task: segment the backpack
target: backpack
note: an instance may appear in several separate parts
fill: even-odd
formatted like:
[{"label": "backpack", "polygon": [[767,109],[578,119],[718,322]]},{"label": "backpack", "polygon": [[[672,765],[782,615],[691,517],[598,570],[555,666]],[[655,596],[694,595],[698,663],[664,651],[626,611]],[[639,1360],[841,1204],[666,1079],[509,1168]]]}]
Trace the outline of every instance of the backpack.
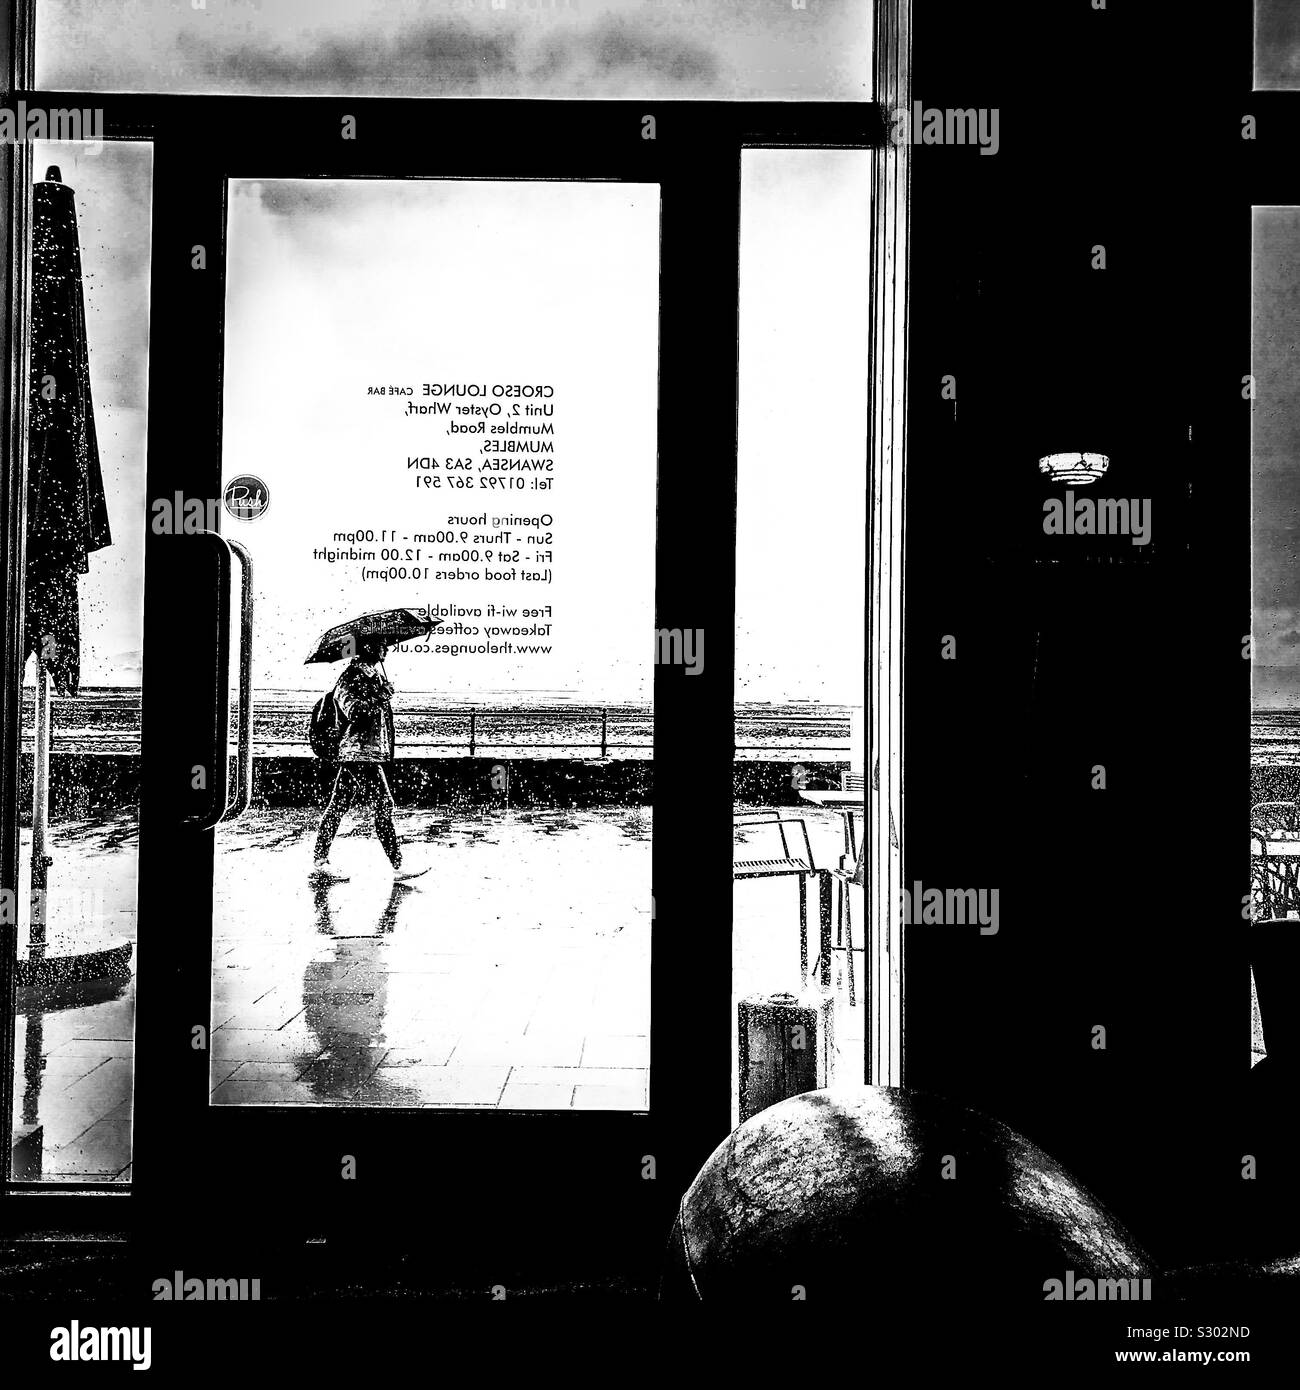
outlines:
[{"label": "backpack", "polygon": [[340,742],[347,723],[331,691],[325,693],[316,703],[312,710],[309,723],[308,740],[314,755],[325,761],[338,761]]}]

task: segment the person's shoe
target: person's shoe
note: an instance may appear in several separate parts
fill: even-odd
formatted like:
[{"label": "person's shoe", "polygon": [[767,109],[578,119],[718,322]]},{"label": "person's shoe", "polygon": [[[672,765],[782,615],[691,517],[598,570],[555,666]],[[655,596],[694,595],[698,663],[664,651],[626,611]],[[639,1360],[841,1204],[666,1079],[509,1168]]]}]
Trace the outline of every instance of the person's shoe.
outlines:
[{"label": "person's shoe", "polygon": [[348,881],[349,876],[331,865],[326,861],[318,861],[314,864],[309,877],[322,882],[339,882]]},{"label": "person's shoe", "polygon": [[394,879],[398,881],[406,881],[420,876],[428,872],[427,866],[419,868],[398,868],[394,870]]}]

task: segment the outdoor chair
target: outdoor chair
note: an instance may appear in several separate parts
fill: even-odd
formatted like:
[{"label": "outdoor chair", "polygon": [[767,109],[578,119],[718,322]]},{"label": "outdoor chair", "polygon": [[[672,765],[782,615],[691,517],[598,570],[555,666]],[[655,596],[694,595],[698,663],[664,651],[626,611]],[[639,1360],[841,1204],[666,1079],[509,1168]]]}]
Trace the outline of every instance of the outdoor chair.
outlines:
[{"label": "outdoor chair", "polygon": [[[846,810],[843,817],[845,848],[837,869],[830,871],[836,882],[838,924],[834,950],[843,950],[846,955],[848,970],[849,1004],[853,1008],[856,1004],[854,950],[852,935],[849,886],[865,887],[863,847],[857,843],[852,813]],[[861,794],[865,800],[865,774],[841,771],[841,792]]]},{"label": "outdoor chair", "polygon": [[851,886],[865,888],[865,844],[859,846],[853,844],[850,853],[842,856],[838,867],[829,871],[831,878],[836,882],[838,898],[838,926],[835,943],[832,949],[844,951],[847,963],[849,1007],[856,1007],[856,995],[854,950],[866,947],[854,948],[851,925],[849,890]]},{"label": "outdoor chair", "polygon": [[[807,884],[808,878],[816,878],[818,885],[820,938],[824,948],[819,955],[823,986],[829,986],[830,960],[826,948],[830,941],[831,903],[831,872],[816,869],[805,822],[798,818],[784,819],[779,810],[737,814],[735,818],[736,829],[770,826],[776,829],[780,842],[781,854],[762,858],[733,858],[733,880],[784,877],[797,877],[799,898],[801,986],[806,989],[808,977]],[[802,843],[791,844],[790,830],[799,831]]]},{"label": "outdoor chair", "polygon": [[1251,808],[1250,821],[1252,831],[1295,831],[1300,825],[1300,810],[1295,802],[1281,801],[1267,801],[1258,803]]},{"label": "outdoor chair", "polygon": [[1300,810],[1294,802],[1271,801],[1258,803],[1250,810],[1250,827],[1252,863],[1252,895],[1258,902],[1266,919],[1284,919],[1288,910],[1300,910],[1300,857],[1270,853],[1269,844],[1281,832],[1295,833],[1300,827]]}]

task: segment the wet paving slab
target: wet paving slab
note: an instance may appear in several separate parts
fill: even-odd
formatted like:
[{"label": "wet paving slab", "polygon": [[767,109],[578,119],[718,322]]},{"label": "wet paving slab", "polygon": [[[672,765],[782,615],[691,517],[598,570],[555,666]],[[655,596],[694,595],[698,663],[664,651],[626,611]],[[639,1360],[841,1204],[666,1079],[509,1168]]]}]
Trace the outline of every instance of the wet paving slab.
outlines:
[{"label": "wet paving slab", "polygon": [[[648,807],[476,813],[399,812],[396,819],[408,862],[429,871],[399,887],[361,816],[345,821],[330,857],[348,879],[326,886],[310,879],[316,809],[256,809],[217,833],[210,1087],[216,1105],[269,1105],[638,1110],[648,1104],[651,814]],[[135,980],[77,993],[19,992],[14,1120],[40,1130],[39,1178],[49,1181],[123,1181],[130,1176]],[[57,827],[50,899],[51,929],[77,914],[97,913],[116,933],[135,939],[136,839],[133,817],[115,814]],[[736,995],[798,988],[797,892],[793,881],[736,884]],[[843,955],[837,953],[836,1040],[841,1069],[860,1065],[863,1005],[847,1008]],[[840,849],[840,817],[815,809],[807,818],[817,863],[833,864]],[[862,891],[854,889],[854,923],[862,921]]]},{"label": "wet paving slab", "polygon": [[213,1103],[533,1109],[579,1108],[600,1099],[611,1109],[644,1109],[648,1103],[651,820],[646,807],[447,815],[433,810],[398,814],[405,866],[426,870],[416,880],[397,882],[363,815],[338,835],[330,859],[343,881],[320,881],[311,875],[316,816],[308,807],[256,810],[218,836],[214,921]]},{"label": "wet paving slab", "polygon": [[23,1177],[45,1181],[106,1182],[126,1180],[131,1157],[135,984],[132,978],[95,985],[67,986],[60,990],[22,989],[16,991],[17,1008],[14,1118],[18,1133],[34,1130],[36,1152],[27,1154]]},{"label": "wet paving slab", "polygon": [[[16,989],[14,1120],[17,1134],[28,1136],[15,1161],[15,1176],[39,1181],[110,1182],[129,1179],[133,1085],[135,981],[129,978]],[[138,836],[135,812],[119,810],[57,823],[52,830],[45,911],[46,929],[51,939],[115,937],[134,943],[136,935]],[[30,903],[30,828],[20,831],[20,896]],[[24,913],[21,946],[25,946],[30,915]]]}]

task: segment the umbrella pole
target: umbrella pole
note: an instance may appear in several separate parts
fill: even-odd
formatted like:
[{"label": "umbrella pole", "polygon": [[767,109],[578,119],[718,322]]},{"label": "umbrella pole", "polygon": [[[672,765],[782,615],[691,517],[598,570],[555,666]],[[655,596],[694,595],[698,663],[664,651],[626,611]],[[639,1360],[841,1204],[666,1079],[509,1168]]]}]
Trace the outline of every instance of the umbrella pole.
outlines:
[{"label": "umbrella pole", "polygon": [[50,861],[46,851],[48,808],[50,732],[50,679],[43,657],[38,651],[36,655],[36,706],[33,777],[33,830],[31,860],[31,910],[29,928],[29,941],[32,946],[44,945],[46,938],[46,920],[48,869]]},{"label": "umbrella pole", "polygon": [[42,1086],[44,1049],[43,1030],[44,1015],[38,1011],[26,1015],[24,1058],[24,1087],[21,1125],[33,1127],[40,1125],[40,1099]]}]

